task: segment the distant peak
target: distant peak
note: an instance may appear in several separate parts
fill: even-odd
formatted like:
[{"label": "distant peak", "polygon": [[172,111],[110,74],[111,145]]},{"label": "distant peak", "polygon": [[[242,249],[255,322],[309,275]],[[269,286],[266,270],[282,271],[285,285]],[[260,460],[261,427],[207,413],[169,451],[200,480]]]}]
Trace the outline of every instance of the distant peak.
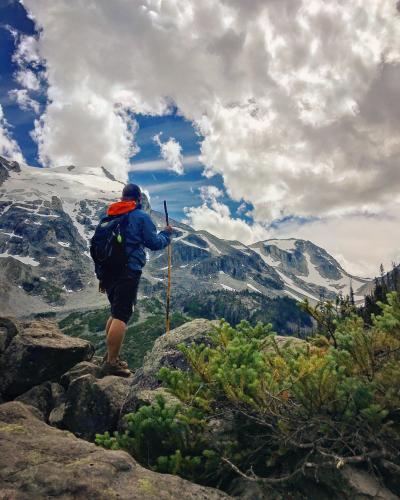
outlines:
[{"label": "distant peak", "polygon": [[117,182],[119,182],[112,173],[111,173],[103,166],[101,166],[101,169],[105,176],[111,180]]},{"label": "distant peak", "polygon": [[19,163],[16,161],[7,160],[7,159],[1,156],[0,157],[0,166],[8,170],[11,170],[16,172],[20,172],[21,170]]}]

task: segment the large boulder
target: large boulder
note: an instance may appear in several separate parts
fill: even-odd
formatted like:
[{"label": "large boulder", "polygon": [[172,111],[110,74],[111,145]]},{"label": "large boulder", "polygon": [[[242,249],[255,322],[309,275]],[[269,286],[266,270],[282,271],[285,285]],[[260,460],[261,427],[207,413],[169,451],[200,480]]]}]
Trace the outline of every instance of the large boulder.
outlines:
[{"label": "large boulder", "polygon": [[57,383],[48,381],[36,386],[35,386],[25,393],[17,397],[16,400],[28,405],[30,405],[38,409],[44,421],[48,422],[50,412],[57,406],[63,402],[65,392],[63,387]]},{"label": "large boulder", "polygon": [[0,405],[0,490],[0,498],[23,500],[46,498],[56,498],[80,500],[92,499],[107,500],[114,498],[130,500],[173,499],[184,498],[188,500],[212,500],[231,498],[218,490],[197,485],[176,476],[155,473],[142,467],[124,451],[112,451],[103,449],[76,437],[70,433],[48,426],[37,417],[34,409],[19,402],[10,402]]},{"label": "large boulder", "polygon": [[79,437],[92,440],[96,433],[102,433],[116,430],[122,406],[128,395],[130,384],[129,379],[113,376],[100,377],[100,369],[95,363],[82,362],[74,367],[62,377],[61,382],[66,389],[65,398],[51,411],[49,419],[50,424],[70,431]]},{"label": "large boulder", "polygon": [[55,323],[45,319],[17,323],[6,318],[0,318],[0,393],[4,400],[10,400],[22,394],[35,386],[47,381],[58,382],[62,374],[81,361],[90,359],[93,354],[94,350],[91,344],[84,340],[63,335]]},{"label": "large boulder", "polygon": [[[195,319],[163,335],[156,340],[151,351],[145,356],[142,367],[136,371],[131,381],[131,386],[129,394],[121,411],[121,415],[134,411],[146,401],[149,403],[154,400],[155,394],[160,393],[158,389],[162,385],[157,375],[160,368],[165,366],[170,368],[188,370],[189,366],[184,356],[177,346],[182,343],[188,345],[192,343],[209,343],[210,339],[209,335],[219,323],[218,321],[212,321],[204,319]],[[166,395],[165,391],[162,395]],[[154,394],[151,393],[156,390]]]}]

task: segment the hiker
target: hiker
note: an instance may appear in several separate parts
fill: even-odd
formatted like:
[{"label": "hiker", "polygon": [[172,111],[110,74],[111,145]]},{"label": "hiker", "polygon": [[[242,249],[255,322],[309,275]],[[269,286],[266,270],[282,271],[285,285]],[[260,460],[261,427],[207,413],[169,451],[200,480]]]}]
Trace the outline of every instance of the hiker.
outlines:
[{"label": "hiker", "polygon": [[[107,352],[103,360],[102,375],[113,375],[128,377],[131,373],[126,362],[121,360],[119,356],[128,322],[133,312],[133,307],[136,303],[139,283],[143,267],[146,263],[145,246],[153,251],[160,250],[169,245],[173,230],[170,224],[157,234],[156,227],[148,213],[141,209],[142,194],[138,185],[128,183],[123,189],[121,201],[113,203],[108,207],[107,217],[102,219],[98,228],[114,225],[112,235],[119,231],[115,245],[120,248],[113,251],[112,258],[107,261],[107,267],[99,265],[95,255],[91,252],[95,262],[96,273],[100,281],[100,286],[106,293],[111,306],[111,313],[106,325],[106,334]],[[96,245],[95,241],[97,228],[91,246]]]}]

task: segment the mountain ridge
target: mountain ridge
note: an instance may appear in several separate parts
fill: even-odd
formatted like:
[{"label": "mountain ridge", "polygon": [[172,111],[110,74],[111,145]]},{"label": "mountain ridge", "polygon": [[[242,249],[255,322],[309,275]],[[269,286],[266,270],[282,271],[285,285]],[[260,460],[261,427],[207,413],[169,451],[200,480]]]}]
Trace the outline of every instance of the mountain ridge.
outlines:
[{"label": "mountain ridge", "polygon": [[[72,165],[45,169],[20,165],[0,157],[0,257],[2,261],[0,280],[4,285],[1,294],[3,313],[16,314],[23,304],[29,313],[47,309],[60,310],[87,307],[100,307],[105,304],[105,298],[97,293],[92,263],[88,251],[89,240],[101,215],[108,204],[120,197],[122,182],[118,180],[103,167],[77,167]],[[370,279],[358,278],[345,271],[339,263],[323,249],[309,241],[296,239],[266,240],[247,245],[235,240],[224,240],[204,230],[195,230],[188,225],[177,221],[171,221],[175,231],[172,247],[173,269],[173,290],[176,296],[206,289],[237,292],[246,290],[272,297],[287,295],[297,300],[307,298],[316,302],[320,297],[333,298],[337,293],[348,294],[352,285],[357,301],[363,300],[362,289],[370,283]],[[162,293],[165,287],[167,262],[165,251],[148,253],[148,263],[144,270],[141,291],[143,296]],[[144,209],[149,211],[158,228],[164,227],[164,214],[152,210],[148,201],[144,195]]]}]

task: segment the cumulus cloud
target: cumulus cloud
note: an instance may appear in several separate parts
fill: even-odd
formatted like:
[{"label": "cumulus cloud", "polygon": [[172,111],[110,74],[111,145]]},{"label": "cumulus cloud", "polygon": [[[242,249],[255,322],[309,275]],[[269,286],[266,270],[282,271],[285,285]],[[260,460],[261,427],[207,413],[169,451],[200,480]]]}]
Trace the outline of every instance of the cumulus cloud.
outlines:
[{"label": "cumulus cloud", "polygon": [[25,161],[18,145],[12,137],[10,133],[10,127],[4,116],[3,110],[0,104],[0,155],[12,160],[18,161],[20,163],[25,164]]},{"label": "cumulus cloud", "polygon": [[15,77],[16,81],[24,88],[29,90],[38,91],[40,88],[40,83],[39,79],[33,71],[29,69],[23,69],[16,72]]},{"label": "cumulus cloud", "polygon": [[249,224],[239,218],[232,218],[230,211],[228,206],[213,199],[210,206],[205,203],[198,207],[186,207],[185,211],[187,219],[183,221],[190,225],[194,228],[198,230],[204,229],[221,238],[229,240],[237,240],[246,244],[250,244],[262,240],[270,238],[270,232],[262,225],[258,223]]},{"label": "cumulus cloud", "polygon": [[162,158],[166,161],[169,166],[171,170],[180,175],[184,174],[183,160],[182,149],[180,144],[175,138],[171,137],[165,142],[161,142],[161,137],[162,133],[161,132],[153,137],[154,142],[159,146],[160,150],[160,154]]},{"label": "cumulus cloud", "polygon": [[18,68],[14,75],[15,80],[25,89],[32,91],[39,91],[41,86],[40,80],[42,76],[40,69],[43,62],[39,52],[38,39],[36,36],[22,34],[15,30],[10,29],[10,31],[13,36],[16,47],[16,49],[13,54],[12,59]]},{"label": "cumulus cloud", "polygon": [[216,200],[224,195],[223,191],[218,188],[218,187],[211,185],[205,185],[207,186],[202,186],[199,188],[200,194],[200,196],[205,203],[210,202],[212,203],[216,201]]},{"label": "cumulus cloud", "polygon": [[209,185],[205,186],[200,186],[199,191],[203,202],[202,206],[185,208],[186,218],[185,222],[189,224],[196,229],[204,229],[221,238],[231,240],[237,240],[247,244],[266,239],[270,236],[270,232],[262,225],[258,223],[250,225],[241,219],[232,217],[228,206],[217,200],[224,195],[223,191],[215,186]]},{"label": "cumulus cloud", "polygon": [[[49,105],[36,126],[40,160],[49,166],[63,162],[102,164],[114,172],[126,172],[134,146],[134,127],[130,113],[166,114],[176,107],[181,115],[192,122],[201,136],[201,159],[207,176],[222,175],[227,195],[237,201],[251,203],[255,229],[276,219],[294,215],[307,217],[317,215],[329,220],[361,213],[384,216],[399,207],[400,168],[399,114],[400,86],[399,22],[395,2],[388,0],[340,2],[336,0],[289,0],[244,2],[240,0],[144,0],[133,2],[100,0],[91,3],[74,0],[55,0],[49,9],[47,0],[23,0],[41,30],[38,42],[40,57],[46,61]],[[228,215],[216,200],[207,206],[216,213],[213,217],[228,224]]]},{"label": "cumulus cloud", "polygon": [[30,65],[36,68],[40,66],[43,62],[40,55],[38,40],[37,36],[21,34],[14,30],[10,30],[13,36],[16,43],[16,49],[13,55],[12,59],[18,66],[22,67]]},{"label": "cumulus cloud", "polygon": [[39,102],[29,96],[27,89],[14,89],[8,92],[11,99],[15,100],[19,106],[23,110],[28,110],[32,109],[36,114],[39,114],[40,106]]}]

